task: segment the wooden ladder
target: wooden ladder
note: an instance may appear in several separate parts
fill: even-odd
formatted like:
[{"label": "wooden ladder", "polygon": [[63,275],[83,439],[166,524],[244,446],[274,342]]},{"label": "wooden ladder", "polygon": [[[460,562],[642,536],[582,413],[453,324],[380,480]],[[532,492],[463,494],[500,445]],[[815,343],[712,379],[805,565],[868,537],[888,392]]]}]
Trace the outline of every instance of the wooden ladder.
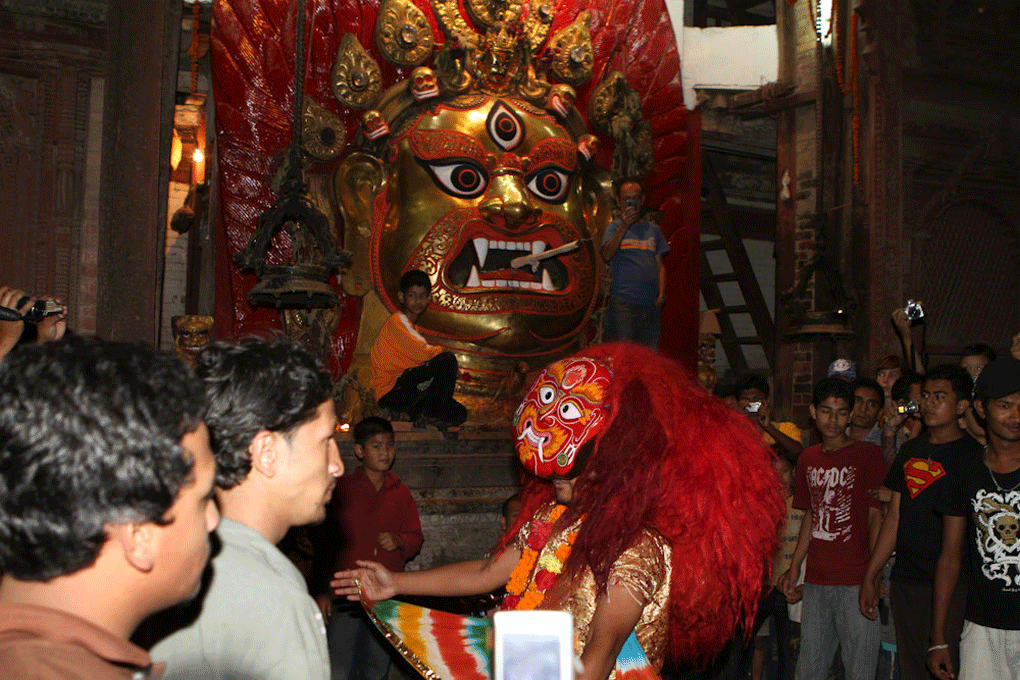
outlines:
[{"label": "wooden ladder", "polygon": [[[703,188],[707,193],[705,197],[719,233],[719,239],[702,240],[700,259],[701,265],[700,288],[708,309],[718,310],[718,319],[721,332],[720,341],[732,370],[738,374],[746,372],[748,367],[744,346],[761,345],[771,371],[775,357],[775,324],[770,314],[742,240],[738,232],[720,182],[711,160],[711,153],[706,151],[702,153]],[[736,334],[732,317],[738,314],[749,314],[755,329],[755,335],[741,337]],[[741,304],[725,304],[719,285],[724,282],[737,282],[743,300]],[[713,273],[707,253],[712,251],[724,251],[732,268],[731,272]]]}]

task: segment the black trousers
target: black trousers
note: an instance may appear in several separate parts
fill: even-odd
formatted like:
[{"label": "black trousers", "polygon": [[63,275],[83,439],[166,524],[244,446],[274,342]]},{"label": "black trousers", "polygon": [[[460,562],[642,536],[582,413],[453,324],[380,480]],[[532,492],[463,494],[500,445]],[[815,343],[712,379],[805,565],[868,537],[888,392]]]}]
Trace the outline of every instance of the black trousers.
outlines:
[{"label": "black trousers", "polygon": [[430,417],[454,425],[460,425],[466,420],[467,412],[464,406],[452,398],[458,373],[458,364],[455,356],[449,352],[444,352],[423,363],[404,371],[397,380],[393,388],[379,399],[378,403],[381,407],[407,413],[414,421],[420,416]]}]

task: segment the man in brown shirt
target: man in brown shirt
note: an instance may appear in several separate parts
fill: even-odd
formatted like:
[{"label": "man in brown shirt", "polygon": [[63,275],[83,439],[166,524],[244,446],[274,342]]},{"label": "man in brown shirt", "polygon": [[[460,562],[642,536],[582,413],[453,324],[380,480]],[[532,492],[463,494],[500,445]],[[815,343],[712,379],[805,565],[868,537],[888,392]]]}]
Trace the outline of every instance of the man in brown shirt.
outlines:
[{"label": "man in brown shirt", "polygon": [[147,652],[127,641],[138,624],[150,614],[195,596],[210,553],[208,535],[220,519],[212,497],[214,465],[204,418],[203,388],[181,361],[140,345],[74,338],[40,345],[16,347],[0,365],[0,574],[0,668],[5,679],[87,678],[91,679],[159,677]]}]

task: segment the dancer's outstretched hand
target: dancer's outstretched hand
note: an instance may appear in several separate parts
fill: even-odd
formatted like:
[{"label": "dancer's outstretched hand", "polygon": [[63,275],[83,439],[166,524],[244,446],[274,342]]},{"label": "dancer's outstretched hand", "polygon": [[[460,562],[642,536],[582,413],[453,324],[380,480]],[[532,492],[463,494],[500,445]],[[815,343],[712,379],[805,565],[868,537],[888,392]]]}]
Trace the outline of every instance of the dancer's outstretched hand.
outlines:
[{"label": "dancer's outstretched hand", "polygon": [[359,569],[336,572],[330,586],[336,596],[346,596],[348,600],[355,601],[360,600],[362,591],[368,599],[375,601],[385,600],[394,597],[397,593],[394,583],[392,573],[385,567],[377,562],[358,560]]}]

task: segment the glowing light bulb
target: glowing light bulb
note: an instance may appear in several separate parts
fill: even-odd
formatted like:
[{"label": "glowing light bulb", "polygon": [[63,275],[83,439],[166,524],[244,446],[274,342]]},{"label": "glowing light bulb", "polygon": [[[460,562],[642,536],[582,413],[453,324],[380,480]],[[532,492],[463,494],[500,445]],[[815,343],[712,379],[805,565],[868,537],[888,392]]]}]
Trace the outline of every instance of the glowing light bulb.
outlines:
[{"label": "glowing light bulb", "polygon": [[204,154],[200,148],[196,148],[192,154],[192,158],[195,163],[200,163],[204,161]]}]

